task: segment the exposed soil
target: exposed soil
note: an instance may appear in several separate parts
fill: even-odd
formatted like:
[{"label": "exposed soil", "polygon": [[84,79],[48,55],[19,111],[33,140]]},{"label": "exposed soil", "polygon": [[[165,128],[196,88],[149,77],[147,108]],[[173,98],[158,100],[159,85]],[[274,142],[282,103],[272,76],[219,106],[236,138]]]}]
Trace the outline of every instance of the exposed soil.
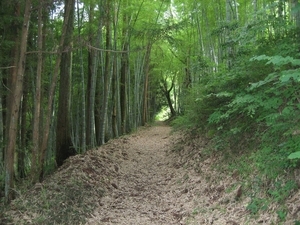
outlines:
[{"label": "exposed soil", "polygon": [[185,140],[185,136],[178,134],[170,134],[171,128],[161,122],[153,126],[140,129],[133,134],[111,141],[100,148],[71,158],[52,176],[41,184],[37,184],[34,188],[14,201],[6,215],[2,220],[2,224],[79,224],[94,225],[98,224],[109,225],[113,224],[122,225],[148,225],[197,224],[201,225],[211,224],[220,225],[229,224],[233,225],[244,224],[295,224],[295,218],[300,218],[300,206],[299,192],[291,197],[288,219],[284,223],[280,223],[276,211],[277,205],[275,205],[258,216],[252,216],[246,208],[251,199],[245,195],[241,185],[242,181],[238,173],[221,172],[215,169],[219,161],[218,156],[203,157],[207,142],[203,139]]}]

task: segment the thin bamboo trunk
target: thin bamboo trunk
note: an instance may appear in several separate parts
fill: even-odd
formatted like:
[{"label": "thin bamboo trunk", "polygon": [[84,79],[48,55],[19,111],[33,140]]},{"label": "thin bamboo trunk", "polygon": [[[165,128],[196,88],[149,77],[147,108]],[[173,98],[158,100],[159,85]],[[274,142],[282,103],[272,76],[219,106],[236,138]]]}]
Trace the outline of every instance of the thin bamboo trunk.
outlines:
[{"label": "thin bamboo trunk", "polygon": [[[4,112],[2,93],[3,95],[2,85],[0,85],[0,163],[1,167],[4,161],[4,150],[3,146],[4,140],[4,123],[3,110]],[[0,79],[2,79],[2,72],[0,69]]]},{"label": "thin bamboo trunk", "polygon": [[18,177],[21,178],[25,178],[26,174],[25,173],[25,154],[27,143],[27,137],[28,133],[27,128],[27,124],[28,104],[28,94],[29,96],[28,89],[29,78],[27,74],[25,77],[24,75],[23,90],[23,96],[22,96],[20,112],[21,114],[19,120],[20,118],[20,133],[19,146],[17,150],[17,167]]},{"label": "thin bamboo trunk", "polygon": [[[81,144],[78,145],[78,147],[80,149],[76,150],[80,153],[84,153],[86,150],[86,139],[87,141],[86,134],[86,130],[87,132],[86,125],[86,106],[85,85],[84,67],[83,56],[83,47],[81,46],[78,51],[79,57],[80,66],[81,84],[81,92],[79,90],[79,94],[81,93],[81,104],[77,104],[76,128],[76,133],[75,131],[76,138],[81,139],[77,141]],[[81,28],[82,24],[81,23],[83,16],[83,14],[80,18],[79,9],[80,9],[79,5],[79,1],[77,1],[77,13],[78,31],[79,43],[83,42],[82,41],[81,32]],[[79,108],[81,108],[81,113],[79,109]],[[81,124],[81,126],[78,125]]]},{"label": "thin bamboo trunk", "polygon": [[149,118],[149,108],[148,101],[149,95],[148,97],[149,91],[149,79],[150,63],[150,59],[152,44],[150,43],[148,43],[146,52],[145,61],[145,66],[144,71],[145,75],[144,84],[143,103],[143,112],[142,121],[142,125],[144,125],[148,122]]},{"label": "thin bamboo trunk", "polygon": [[[129,49],[128,30],[125,26],[129,25],[129,18],[128,14],[125,13],[123,16],[123,25],[124,27],[122,31],[123,39],[123,49],[122,49],[124,53],[121,54],[121,58],[120,85],[120,91],[121,121],[121,133],[124,134],[126,133],[127,113],[127,91],[128,85],[127,81],[128,73],[128,67],[129,61],[128,56],[129,58],[128,51]],[[128,4],[128,3],[129,2],[125,3]]]},{"label": "thin bamboo trunk", "polygon": [[[119,136],[118,125],[118,107],[119,103],[118,92],[119,91],[118,84],[118,61],[117,54],[115,53],[113,54],[112,83],[112,119],[111,117],[112,123],[112,129],[113,137],[117,137]],[[114,50],[117,50],[118,29],[117,29],[119,17],[120,1],[118,5],[114,4],[113,27],[113,38],[114,36],[113,42],[113,46]]]},{"label": "thin bamboo trunk", "polygon": [[45,159],[47,151],[47,147],[49,139],[50,127],[52,121],[53,107],[56,86],[59,73],[59,70],[61,62],[61,58],[67,30],[68,22],[71,12],[71,7],[68,3],[68,5],[66,5],[66,10],[65,12],[63,25],[61,38],[60,40],[59,47],[57,51],[57,56],[54,68],[53,76],[51,81],[49,90],[48,95],[48,101],[47,106],[46,119],[44,127],[43,137],[41,147],[41,151],[40,164],[39,162],[40,168],[40,175],[42,178],[44,170],[43,172],[43,169],[45,161]]},{"label": "thin bamboo trunk", "polygon": [[300,4],[298,0],[291,0],[291,6],[292,10],[293,10],[291,14],[295,24],[298,30],[298,38],[300,35],[299,36],[300,30]]},{"label": "thin bamboo trunk", "polygon": [[[127,87],[128,61],[128,55],[127,53],[123,53],[122,55],[121,62],[121,70],[120,89],[120,94],[121,100],[120,98],[121,108],[121,133],[124,134],[126,133],[126,128],[127,110]],[[123,51],[127,51],[127,43],[125,43],[124,46]]]},{"label": "thin bamboo trunk", "polygon": [[33,132],[32,141],[33,149],[32,147],[31,169],[31,176],[34,183],[37,179],[38,171],[37,173],[38,168],[39,158],[40,138],[41,106],[41,90],[42,76],[43,54],[42,55],[43,46],[43,0],[41,0],[39,5],[38,14],[38,52],[37,69],[35,87],[35,94],[34,99],[35,103],[34,107]]},{"label": "thin bamboo trunk", "polygon": [[[86,141],[88,146],[92,148],[92,147],[96,146],[95,120],[95,102],[96,90],[96,86],[98,67],[99,54],[98,54],[97,50],[91,48],[89,51],[88,56],[88,72],[87,95],[87,123],[86,121],[87,127],[86,136],[87,140]],[[101,36],[103,31],[99,28],[98,31],[97,37],[94,37],[92,27],[90,27],[89,34],[89,42],[97,47],[99,47]],[[89,22],[91,25],[94,21],[94,11],[95,5],[91,3],[90,8],[89,18]],[[102,22],[100,18],[99,26],[100,27],[102,27]]]},{"label": "thin bamboo trunk", "polygon": [[114,58],[113,67],[112,90],[112,99],[113,103],[112,114],[112,123],[113,137],[117,137],[119,136],[118,129],[117,115],[118,105],[118,100],[117,96],[118,88],[117,83],[118,85],[117,78],[117,58],[115,54]]},{"label": "thin bamboo trunk", "polygon": [[[105,60],[104,81],[104,98],[102,114],[102,121],[100,133],[101,134],[99,143],[101,145],[105,143],[105,138],[107,121],[108,109],[109,96],[112,78],[111,69],[111,53],[110,51],[106,51],[105,56]],[[106,49],[110,49],[111,47],[111,25],[110,10],[111,8],[110,1],[107,1],[106,4]]]},{"label": "thin bamboo trunk", "polygon": [[23,87],[24,70],[25,70],[26,57],[27,41],[28,37],[29,25],[31,10],[31,0],[26,0],[25,6],[23,26],[22,27],[21,35],[20,50],[18,59],[17,68],[13,75],[16,83],[12,86],[11,99],[12,101],[9,108],[10,116],[8,123],[7,130],[8,128],[7,142],[5,158],[5,196],[6,202],[10,202],[13,198],[14,178],[14,158],[16,145],[17,131],[19,112],[22,95]]}]

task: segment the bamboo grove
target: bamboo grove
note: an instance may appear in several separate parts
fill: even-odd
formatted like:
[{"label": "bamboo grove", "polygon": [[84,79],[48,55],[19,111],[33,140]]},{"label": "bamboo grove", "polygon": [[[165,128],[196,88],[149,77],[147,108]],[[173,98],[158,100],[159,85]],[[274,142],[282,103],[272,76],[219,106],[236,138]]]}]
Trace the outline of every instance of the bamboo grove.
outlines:
[{"label": "bamboo grove", "polygon": [[[149,122],[159,108],[159,102],[156,98],[158,80],[151,78],[151,52],[154,42],[161,38],[165,28],[158,25],[158,20],[166,9],[167,4],[160,2],[153,3],[144,1],[131,3],[130,1],[74,1],[30,0],[26,1],[1,1],[1,98],[1,181],[5,187],[5,195],[8,200],[13,199],[14,180],[28,178],[33,182],[43,178],[53,168],[60,165],[70,156],[103,144],[110,139],[129,132]],[[142,14],[144,20],[139,20]]]},{"label": "bamboo grove", "polygon": [[[13,198],[15,181],[27,179],[34,183],[59,166],[71,155],[82,153],[150,122],[162,108],[168,107],[170,116],[181,115],[176,123],[188,126],[197,124],[204,129],[210,126],[220,130],[224,123],[220,118],[225,118],[229,103],[235,99],[237,92],[242,93],[250,82],[257,82],[264,79],[271,70],[256,70],[256,65],[250,64],[250,58],[270,51],[276,40],[290,38],[290,44],[297,48],[298,33],[293,31],[300,27],[299,4],[298,0],[239,0],[114,0],[1,0],[0,5],[0,75],[1,79],[0,92],[0,178],[3,194],[8,202]],[[238,79],[241,70],[254,72],[251,79],[244,74]],[[232,117],[239,118],[239,114]]]}]

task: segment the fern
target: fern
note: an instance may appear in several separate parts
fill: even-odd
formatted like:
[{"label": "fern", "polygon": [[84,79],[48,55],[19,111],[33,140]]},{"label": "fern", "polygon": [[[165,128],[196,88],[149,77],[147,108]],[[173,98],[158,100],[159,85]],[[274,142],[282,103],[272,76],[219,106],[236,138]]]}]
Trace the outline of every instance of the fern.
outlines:
[{"label": "fern", "polygon": [[249,60],[251,61],[258,60],[258,61],[262,61],[267,60],[267,61],[266,65],[271,64],[275,65],[276,66],[281,66],[285,65],[290,64],[293,66],[300,66],[300,59],[296,59],[292,57],[289,56],[285,57],[279,55],[271,56],[261,55],[259,56],[253,57]]}]

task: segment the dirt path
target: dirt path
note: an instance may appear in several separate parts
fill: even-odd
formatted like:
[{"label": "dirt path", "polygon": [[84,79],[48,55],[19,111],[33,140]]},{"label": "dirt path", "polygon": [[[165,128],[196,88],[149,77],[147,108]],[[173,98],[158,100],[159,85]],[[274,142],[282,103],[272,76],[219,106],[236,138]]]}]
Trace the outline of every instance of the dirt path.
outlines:
[{"label": "dirt path", "polygon": [[201,167],[203,171],[202,175],[189,166],[185,162],[193,161],[194,164],[201,155],[198,153],[203,146],[194,144],[188,151],[181,150],[180,152],[196,152],[196,155],[186,157],[190,160],[185,161],[183,156],[179,157],[178,153],[172,153],[171,148],[174,148],[170,134],[171,128],[160,123],[155,126],[143,129],[125,139],[122,152],[126,152],[126,156],[125,160],[120,160],[115,169],[118,175],[113,177],[111,181],[112,189],[100,200],[100,205],[85,225],[101,224],[136,225],[170,225],[174,224],[179,225],[196,224],[194,225],[217,224],[222,225],[227,224],[231,225],[244,224],[239,222],[246,212],[242,202],[240,202],[241,206],[237,206],[235,201],[236,193],[233,188],[230,194],[225,193],[226,186],[232,185],[222,180],[222,173],[218,176],[209,168],[213,162],[209,159],[203,162]]},{"label": "dirt path", "polygon": [[184,212],[182,211],[180,202],[178,202],[178,197],[186,190],[174,189],[174,184],[180,181],[176,174],[176,170],[172,163],[172,159],[168,158],[166,154],[170,147],[170,127],[160,124],[150,128],[141,130],[136,134],[127,139],[126,147],[125,148],[128,155],[128,159],[123,161],[115,168],[118,172],[118,176],[113,178],[112,185],[114,188],[112,192],[101,199],[100,207],[94,212],[94,218],[91,218],[87,224],[122,224],[126,225],[141,224],[145,225],[150,224],[180,224],[179,222],[183,217]]},{"label": "dirt path", "polygon": [[[225,189],[223,185],[219,183],[220,179],[214,179],[214,182],[206,182],[206,173],[202,176],[191,167],[190,162],[195,163],[200,156],[201,145],[184,140],[174,145],[174,141],[180,139],[180,135],[170,135],[171,128],[159,122],[154,126],[141,128],[135,133],[110,141],[101,147],[70,158],[52,175],[41,183],[37,184],[29,191],[15,200],[6,214],[6,224],[41,224],[45,225],[62,224],[108,225],[112,224],[123,225],[158,225],[227,224],[235,224],[226,222],[231,217],[220,216],[213,203],[217,201]],[[203,161],[201,165],[202,170],[210,171],[211,161]],[[174,147],[182,149],[175,149],[174,153]]]},{"label": "dirt path", "polygon": [[[12,204],[4,219],[0,220],[0,224],[37,224],[50,225],[54,224],[117,225],[231,225],[256,224],[277,224],[294,225],[295,217],[282,223],[278,220],[275,206],[254,217],[247,211],[247,206],[251,200],[241,189],[243,180],[238,173],[213,169],[220,163],[216,155],[204,157],[206,142],[199,137],[192,140],[187,140],[181,135],[170,135],[171,128],[159,122],[154,126],[143,128],[132,134],[111,141],[97,149],[72,157],[66,161],[62,167],[42,183],[36,185],[27,193],[16,199]],[[296,204],[292,203],[289,209],[291,215],[298,213]],[[294,197],[298,199],[299,194]]]}]

